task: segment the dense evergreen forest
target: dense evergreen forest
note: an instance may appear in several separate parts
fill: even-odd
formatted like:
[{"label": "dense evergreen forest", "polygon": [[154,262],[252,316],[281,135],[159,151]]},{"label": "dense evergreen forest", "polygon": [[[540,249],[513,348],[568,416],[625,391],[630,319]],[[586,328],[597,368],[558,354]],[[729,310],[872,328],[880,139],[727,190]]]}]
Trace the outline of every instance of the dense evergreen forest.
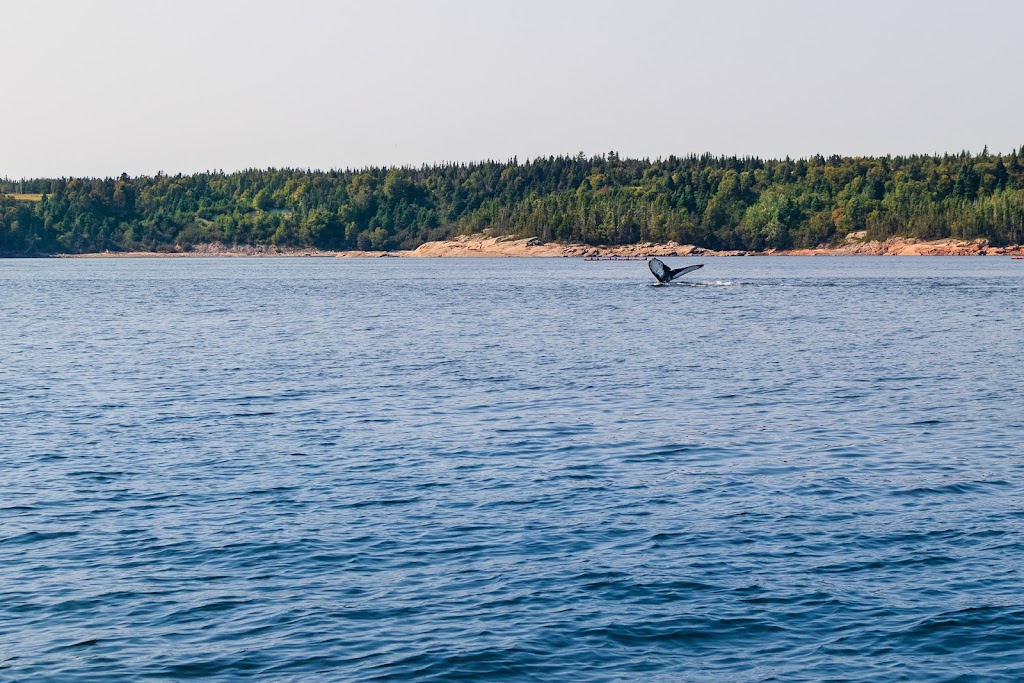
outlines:
[{"label": "dense evergreen forest", "polygon": [[278,169],[112,178],[0,180],[0,254],[19,255],[134,250],[188,250],[197,244],[311,246],[326,249],[411,249],[422,243],[489,228],[498,233],[594,244],[677,241],[717,249],[797,248],[839,241],[851,232],[865,230],[869,238],[882,239],[895,235],[926,239],[987,237],[994,245],[1017,244],[1024,238],[1024,146],[1016,152],[872,158],[846,157],[770,160],[704,155],[651,160],[620,158],[619,154],[562,156],[531,160],[334,171]]}]

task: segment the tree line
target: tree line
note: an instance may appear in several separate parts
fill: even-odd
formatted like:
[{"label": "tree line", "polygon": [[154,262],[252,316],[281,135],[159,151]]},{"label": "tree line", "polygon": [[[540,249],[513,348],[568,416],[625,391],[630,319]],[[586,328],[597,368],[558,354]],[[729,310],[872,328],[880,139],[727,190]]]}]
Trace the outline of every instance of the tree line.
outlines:
[{"label": "tree line", "polygon": [[986,238],[996,246],[1024,241],[1024,148],[1005,154],[971,153],[885,157],[822,157],[774,160],[704,154],[653,160],[621,158],[617,153],[469,163],[327,171],[275,169],[109,178],[49,178],[0,181],[0,255],[22,255],[142,250],[178,251],[206,243],[373,250],[411,249],[425,242],[489,229],[495,233],[596,245],[676,241],[716,249],[764,250],[809,247],[841,241],[850,233],[864,231],[867,238]]}]

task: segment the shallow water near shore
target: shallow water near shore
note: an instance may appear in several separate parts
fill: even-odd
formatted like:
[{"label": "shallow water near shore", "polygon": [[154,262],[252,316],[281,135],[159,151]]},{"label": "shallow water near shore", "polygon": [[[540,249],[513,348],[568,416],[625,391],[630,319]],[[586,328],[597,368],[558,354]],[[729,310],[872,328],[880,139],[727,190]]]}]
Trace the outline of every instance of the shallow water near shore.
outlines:
[{"label": "shallow water near shore", "polygon": [[[1024,676],[1024,394],[1021,390],[1024,266],[1007,258],[793,258],[712,259],[678,285],[656,287],[644,262],[586,262],[574,259],[408,259],[0,260],[0,680],[218,679],[303,680],[1021,680]],[[664,259],[675,268],[694,259]]]}]

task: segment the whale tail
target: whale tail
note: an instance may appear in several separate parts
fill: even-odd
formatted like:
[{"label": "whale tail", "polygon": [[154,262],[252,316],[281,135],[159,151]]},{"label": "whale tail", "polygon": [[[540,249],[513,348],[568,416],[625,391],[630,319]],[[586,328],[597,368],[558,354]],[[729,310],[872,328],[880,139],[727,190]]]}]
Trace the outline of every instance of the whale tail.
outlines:
[{"label": "whale tail", "polygon": [[671,269],[658,259],[654,258],[649,261],[649,268],[656,278],[661,282],[666,284],[680,276],[703,267],[703,264],[696,264],[677,269]]}]

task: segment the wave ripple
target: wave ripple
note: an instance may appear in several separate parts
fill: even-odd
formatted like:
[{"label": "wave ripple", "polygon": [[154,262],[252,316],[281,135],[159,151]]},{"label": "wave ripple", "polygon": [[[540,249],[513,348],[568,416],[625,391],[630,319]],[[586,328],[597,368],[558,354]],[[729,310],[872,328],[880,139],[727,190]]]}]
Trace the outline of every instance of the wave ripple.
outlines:
[{"label": "wave ripple", "polygon": [[0,331],[0,556],[0,680],[214,679],[307,680],[1020,680],[1024,678],[1023,397],[1016,383],[1024,330],[1017,322],[1024,272],[996,259],[718,259],[705,280],[678,287],[648,287],[645,264],[604,267],[571,260],[189,260],[0,261],[0,285],[6,294]]}]

